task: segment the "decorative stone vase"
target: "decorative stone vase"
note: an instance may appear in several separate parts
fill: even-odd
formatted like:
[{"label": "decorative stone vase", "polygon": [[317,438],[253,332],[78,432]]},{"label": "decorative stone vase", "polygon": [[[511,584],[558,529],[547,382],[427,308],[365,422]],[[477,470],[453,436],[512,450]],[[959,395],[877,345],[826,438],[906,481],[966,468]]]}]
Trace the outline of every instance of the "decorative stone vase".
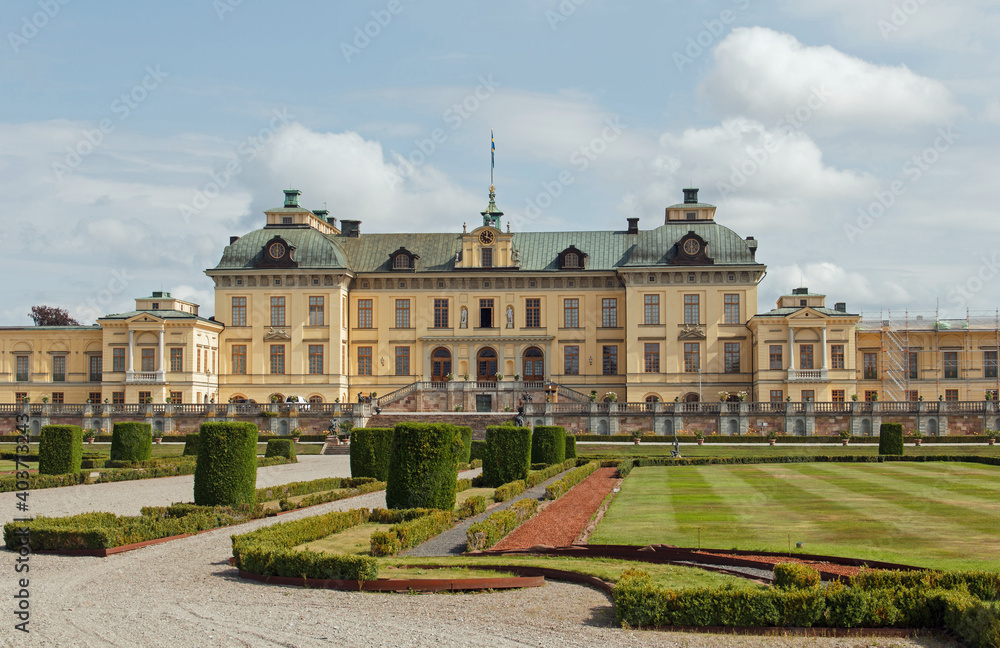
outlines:
[{"label": "decorative stone vase", "polygon": [[922,442],[922,439],[918,438],[914,440],[915,447],[916,446],[921,446]]},{"label": "decorative stone vase", "polygon": [[776,440],[774,439],[769,439],[769,444],[770,446],[774,446],[776,442]]},{"label": "decorative stone vase", "polygon": [[842,446],[848,446],[849,442],[849,440],[845,439],[843,440],[842,441]]},{"label": "decorative stone vase", "polygon": [[704,445],[704,439],[697,439],[697,443],[699,446]]},{"label": "decorative stone vase", "polygon": [[155,436],[154,441],[158,445],[162,443],[162,437],[156,437]]},{"label": "decorative stone vase", "polygon": [[633,438],[633,443],[636,445],[640,444],[640,439],[638,438]]},{"label": "decorative stone vase", "polygon": [[989,440],[988,438],[988,445],[992,446],[995,445],[995,440],[994,438],[990,438]]}]

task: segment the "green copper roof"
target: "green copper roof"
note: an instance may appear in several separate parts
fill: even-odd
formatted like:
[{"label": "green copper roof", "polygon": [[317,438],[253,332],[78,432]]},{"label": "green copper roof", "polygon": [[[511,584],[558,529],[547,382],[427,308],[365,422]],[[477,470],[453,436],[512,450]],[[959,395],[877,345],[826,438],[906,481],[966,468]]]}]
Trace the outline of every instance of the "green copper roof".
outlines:
[{"label": "green copper roof", "polygon": [[802,310],[809,309],[822,314],[834,317],[859,317],[859,314],[842,312],[837,310],[824,307],[810,307],[791,307],[777,308],[767,312],[754,315],[754,317],[786,317]]},{"label": "green copper roof", "polygon": [[126,320],[144,314],[148,314],[161,319],[175,320],[188,319],[198,320],[215,324],[222,325],[221,323],[216,321],[207,319],[194,314],[175,310],[144,310],[140,311],[132,311],[123,313],[111,314],[98,318],[100,320]]},{"label": "green copper roof", "polygon": [[[517,250],[521,271],[557,271],[557,256],[572,245],[587,255],[585,269],[608,271],[624,267],[670,267],[675,244],[689,232],[694,232],[707,242],[707,253],[717,266],[740,265],[758,265],[744,239],[731,230],[712,221],[679,221],[631,234],[621,231],[526,232],[513,234],[513,246]],[[300,226],[272,226],[246,234],[226,248],[216,269],[253,269],[265,245],[274,235],[279,235],[296,248],[294,258],[302,268],[345,269],[359,273],[389,271],[390,255],[401,247],[418,256],[415,270],[425,272],[447,272],[455,269],[456,256],[461,250],[461,235],[456,233],[363,233],[359,236],[325,235],[313,229]]]}]

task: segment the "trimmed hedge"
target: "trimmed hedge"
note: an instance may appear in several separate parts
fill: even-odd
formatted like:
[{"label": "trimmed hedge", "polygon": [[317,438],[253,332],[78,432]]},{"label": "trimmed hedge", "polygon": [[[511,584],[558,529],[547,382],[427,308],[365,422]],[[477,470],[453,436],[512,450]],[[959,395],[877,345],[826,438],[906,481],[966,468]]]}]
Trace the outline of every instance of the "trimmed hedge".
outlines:
[{"label": "trimmed hedge", "polygon": [[290,463],[297,463],[297,460],[294,443],[289,439],[272,439],[267,442],[264,458],[279,457],[283,457],[289,460]]},{"label": "trimmed hedge", "polygon": [[471,454],[473,429],[468,426],[456,426],[457,432],[460,436],[463,446],[462,454],[459,457],[459,463],[469,463],[472,459]]},{"label": "trimmed hedge", "polygon": [[351,432],[351,440],[349,449],[351,474],[354,477],[369,477],[381,481],[387,481],[393,440],[393,428],[354,428]]},{"label": "trimmed hedge", "polygon": [[807,589],[819,586],[821,581],[820,573],[815,567],[800,563],[778,563],[773,567],[774,579],[774,586],[783,589]]},{"label": "trimmed hedge", "polygon": [[371,556],[388,556],[416,546],[451,528],[454,524],[454,512],[431,509],[409,509],[389,511],[377,509],[372,511],[370,521],[382,522],[397,521],[385,532],[374,532],[370,538]]},{"label": "trimmed hedge", "polygon": [[1000,573],[975,570],[959,570],[939,571],[925,570],[915,571],[873,570],[864,568],[851,578],[851,587],[863,589],[921,588],[928,589],[966,590],[972,595],[986,601],[1000,601]]},{"label": "trimmed hedge", "polygon": [[571,471],[560,479],[547,486],[545,492],[545,499],[552,500],[559,498],[574,486],[581,482],[600,467],[599,462],[591,462],[587,464]]},{"label": "trimmed hedge", "polygon": [[509,482],[526,478],[529,472],[531,463],[532,433],[530,428],[511,426],[488,426],[486,432],[486,447],[483,459],[483,470],[484,480],[487,486],[496,488]]},{"label": "trimmed hedge", "polygon": [[547,465],[562,464],[566,459],[566,439],[565,429],[560,426],[535,426],[532,433],[531,463],[543,463]]},{"label": "trimmed hedge", "polygon": [[470,463],[477,460],[481,461],[485,458],[486,442],[483,440],[472,440],[470,448]]},{"label": "trimmed hedge", "polygon": [[185,443],[183,451],[183,456],[196,456],[198,453],[198,441],[199,435],[195,433],[185,435]]},{"label": "trimmed hedge", "polygon": [[457,508],[456,516],[460,519],[465,519],[479,514],[485,511],[488,506],[488,501],[484,496],[476,495],[468,498]]},{"label": "trimmed hedge", "polygon": [[110,453],[110,460],[115,461],[144,461],[151,458],[152,442],[152,427],[149,423],[139,422],[122,422],[113,424],[112,439]]},{"label": "trimmed hedge", "polygon": [[239,569],[255,574],[328,579],[357,580],[375,580],[378,575],[378,561],[372,557],[294,550],[295,546],[323,538],[369,521],[369,509],[355,509],[345,512],[336,511],[320,516],[314,516],[295,521],[275,524],[249,533],[232,537],[232,551]]},{"label": "trimmed hedge", "polygon": [[496,488],[494,492],[494,501],[499,503],[510,499],[524,492],[527,488],[526,480],[517,480],[502,485]]},{"label": "trimmed hedge", "polygon": [[571,459],[577,457],[576,445],[576,437],[570,433],[565,436],[565,459]]},{"label": "trimmed hedge", "polygon": [[194,477],[194,502],[201,505],[226,505],[251,504],[255,503],[257,462],[257,428],[256,424],[231,422],[217,423],[202,423],[199,434],[198,452]]},{"label": "trimmed hedge", "polygon": [[386,502],[389,509],[434,508],[451,512],[455,505],[458,457],[463,450],[461,439],[458,435],[455,426],[447,424],[399,423],[394,429],[386,491]]},{"label": "trimmed hedge", "polygon": [[80,472],[81,468],[82,456],[83,431],[80,426],[72,425],[48,425],[42,427],[40,431],[39,452],[39,474],[58,475]]},{"label": "trimmed hedge", "polygon": [[882,423],[880,427],[879,446],[879,455],[904,455],[904,448],[902,424],[898,423]]},{"label": "trimmed hedge", "polygon": [[538,502],[530,497],[514,503],[507,509],[493,513],[482,521],[471,525],[467,531],[467,551],[473,551],[487,549],[495,545],[506,536],[537,512]]}]

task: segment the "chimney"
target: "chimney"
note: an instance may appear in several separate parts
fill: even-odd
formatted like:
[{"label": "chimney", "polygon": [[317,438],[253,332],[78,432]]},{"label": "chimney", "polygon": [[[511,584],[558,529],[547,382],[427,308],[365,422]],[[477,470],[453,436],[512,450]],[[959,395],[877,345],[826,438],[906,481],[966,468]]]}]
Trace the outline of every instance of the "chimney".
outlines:
[{"label": "chimney", "polygon": [[834,310],[841,313],[845,313],[847,312],[846,307],[846,303],[844,302],[839,302],[835,304]]},{"label": "chimney", "polygon": [[241,238],[238,236],[230,236],[230,245],[231,245]]},{"label": "chimney", "polygon": [[801,288],[796,288],[792,290],[792,294],[795,295],[808,295],[808,288],[804,287],[799,287]]},{"label": "chimney", "polygon": [[344,236],[356,238],[360,236],[360,220],[349,220],[345,219],[340,222],[342,226],[341,231]]},{"label": "chimney", "polygon": [[322,209],[324,210],[314,210],[312,213],[321,220],[325,222],[329,221],[328,220],[328,214],[329,214],[328,210]]},{"label": "chimney", "polygon": [[627,218],[628,224],[627,234],[637,234],[639,230],[638,231],[638,226],[639,218],[637,217]]},{"label": "chimney", "polygon": [[746,239],[747,246],[751,253],[751,257],[755,259],[755,255],[758,247],[758,243],[753,236],[747,236]]},{"label": "chimney", "polygon": [[284,204],[284,208],[299,208],[299,196],[301,195],[301,191],[294,189],[283,190],[285,195]]},{"label": "chimney", "polygon": [[683,188],[684,200],[684,204],[694,204],[698,203],[698,188]]}]

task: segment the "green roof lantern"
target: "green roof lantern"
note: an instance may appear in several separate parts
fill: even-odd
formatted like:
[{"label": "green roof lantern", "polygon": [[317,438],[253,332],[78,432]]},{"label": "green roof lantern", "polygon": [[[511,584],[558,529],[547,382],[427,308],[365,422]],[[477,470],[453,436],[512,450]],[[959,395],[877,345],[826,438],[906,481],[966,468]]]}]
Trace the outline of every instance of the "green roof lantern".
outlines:
[{"label": "green roof lantern", "polygon": [[683,188],[684,202],[686,204],[698,204],[698,188]]},{"label": "green roof lantern", "polygon": [[299,196],[301,195],[301,191],[296,189],[287,189],[283,191],[285,196],[284,203],[284,207],[289,208],[295,208],[299,207]]},{"label": "green roof lantern", "polygon": [[495,186],[491,185],[489,195],[490,200],[487,209],[481,213],[483,217],[483,226],[491,226],[500,230],[500,219],[503,215],[503,212],[498,209],[495,203]]}]

